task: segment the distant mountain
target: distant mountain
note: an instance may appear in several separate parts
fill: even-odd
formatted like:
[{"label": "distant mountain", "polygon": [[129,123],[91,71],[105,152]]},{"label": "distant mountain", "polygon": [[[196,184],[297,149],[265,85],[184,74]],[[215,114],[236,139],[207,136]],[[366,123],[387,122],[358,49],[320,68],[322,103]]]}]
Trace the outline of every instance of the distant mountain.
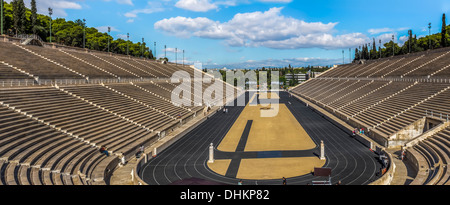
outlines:
[{"label": "distant mountain", "polygon": [[[253,61],[255,60],[250,60],[243,62],[232,63],[226,64],[204,65],[203,64],[203,68],[212,69],[218,68],[220,69],[225,67],[228,69],[256,69],[264,67],[267,68],[274,68],[287,67],[290,65],[293,67],[319,66],[322,66],[342,64],[342,59],[333,59],[311,58],[292,58],[290,59],[272,59]],[[348,58],[346,62],[348,64]]]}]

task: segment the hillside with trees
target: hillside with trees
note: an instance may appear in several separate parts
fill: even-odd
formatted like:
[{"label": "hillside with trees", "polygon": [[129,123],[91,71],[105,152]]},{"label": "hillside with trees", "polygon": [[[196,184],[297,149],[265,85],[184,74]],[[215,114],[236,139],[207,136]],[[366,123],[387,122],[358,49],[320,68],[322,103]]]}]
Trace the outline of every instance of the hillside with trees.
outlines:
[{"label": "hillside with trees", "polygon": [[[447,25],[445,20],[446,18],[444,13],[442,19],[442,25],[441,32],[429,35],[419,38],[413,34],[412,30],[409,30],[408,40],[400,47],[398,43],[394,43],[391,39],[391,41],[384,44],[384,48],[380,48],[380,42],[378,42],[374,38],[372,44],[366,44],[355,49],[355,56],[354,60],[357,61],[362,59],[366,59],[365,60],[382,58],[412,53],[425,51],[431,49],[441,48],[450,46],[449,42],[450,40],[450,25]],[[428,25],[431,26],[431,24]]]},{"label": "hillside with trees", "polygon": [[[51,42],[69,46],[83,48],[83,46],[88,49],[107,52],[108,50],[108,38],[110,43],[110,52],[118,54],[127,54],[127,44],[129,55],[138,57],[142,56],[146,58],[153,58],[152,52],[146,44],[141,42],[134,43],[120,38],[115,39],[107,33],[103,33],[92,27],[86,27],[86,23],[80,19],[73,21],[68,21],[63,18],[50,19],[51,17],[37,13],[36,4],[36,0],[31,1],[30,9],[27,8],[23,0],[13,0],[10,4],[4,1],[3,10],[4,19],[3,23],[4,33],[10,36],[16,36],[20,34],[37,34],[44,42],[50,42],[50,21],[51,23]],[[85,38],[85,45],[83,45],[83,35]]]}]

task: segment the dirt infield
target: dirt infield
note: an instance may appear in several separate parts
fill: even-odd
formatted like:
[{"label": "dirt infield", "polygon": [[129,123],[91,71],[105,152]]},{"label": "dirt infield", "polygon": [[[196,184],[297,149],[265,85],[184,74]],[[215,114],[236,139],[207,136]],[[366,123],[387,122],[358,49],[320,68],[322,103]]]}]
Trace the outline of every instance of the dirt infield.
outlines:
[{"label": "dirt infield", "polygon": [[276,104],[272,106],[275,108],[268,112],[279,112],[273,117],[260,117],[261,108],[265,107],[262,105],[253,105],[247,104],[243,111],[218,147],[218,150],[223,151],[234,152],[244,130],[247,120],[253,120],[253,124],[249,135],[245,151],[262,151],[285,150],[303,150],[315,148],[316,145],[284,104]]},{"label": "dirt infield", "polygon": [[[248,103],[217,148],[221,152],[239,152],[238,145],[246,133],[248,134],[243,152],[257,152],[280,151],[303,150],[309,150],[318,147],[292,114],[285,104],[272,104],[269,110],[266,105]],[[320,167],[325,164],[325,160],[321,160],[316,157],[297,157],[263,156],[261,153],[261,158],[247,159],[242,159],[238,165],[237,178],[262,180],[260,179],[278,179],[284,177],[291,177],[298,176],[310,173],[316,167]],[[208,164],[209,168],[218,174],[225,175],[230,165],[230,160],[219,160],[212,164]],[[251,98],[250,103],[256,98],[263,99],[276,99],[280,97],[275,93],[263,94],[256,93]],[[272,112],[273,117],[262,117],[261,114],[262,109],[266,112]],[[246,132],[246,127],[251,130]]]}]

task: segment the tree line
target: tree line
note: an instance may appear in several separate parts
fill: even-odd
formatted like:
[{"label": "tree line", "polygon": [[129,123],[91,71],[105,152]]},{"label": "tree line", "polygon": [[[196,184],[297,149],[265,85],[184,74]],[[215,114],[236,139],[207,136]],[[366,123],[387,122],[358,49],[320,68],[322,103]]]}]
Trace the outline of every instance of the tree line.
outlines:
[{"label": "tree line", "polygon": [[[22,0],[13,0],[10,4],[4,1],[3,8],[3,21],[4,33],[10,36],[16,36],[19,34],[37,34],[44,42],[50,42],[50,21],[51,23],[51,42],[69,46],[83,48],[83,46],[88,49],[107,52],[108,50],[108,39],[109,41],[109,51],[118,54],[127,54],[127,46],[128,48],[128,54],[137,57],[154,58],[152,51],[145,43],[141,42],[134,43],[129,40],[124,40],[120,38],[115,39],[107,33],[103,33],[92,27],[86,27],[85,22],[80,19],[73,21],[67,21],[63,18],[59,18],[53,19],[49,16],[38,14],[36,7],[36,0],[31,1],[30,9],[27,8]],[[83,45],[83,39],[85,39],[85,43]]]},{"label": "tree line", "polygon": [[[408,30],[408,40],[400,47],[398,43],[394,43],[391,39],[391,41],[384,44],[382,49],[380,40],[377,45],[375,38],[372,43],[366,44],[355,49],[355,55],[354,62],[363,59],[369,60],[370,59],[375,59],[388,57],[396,55],[402,55],[410,53],[425,51],[430,49],[441,48],[450,46],[450,25],[446,24],[445,12],[442,17],[442,25],[441,32],[425,36],[426,37],[417,38],[417,36],[413,34],[412,30]],[[429,28],[431,28],[431,24],[429,24]]]}]

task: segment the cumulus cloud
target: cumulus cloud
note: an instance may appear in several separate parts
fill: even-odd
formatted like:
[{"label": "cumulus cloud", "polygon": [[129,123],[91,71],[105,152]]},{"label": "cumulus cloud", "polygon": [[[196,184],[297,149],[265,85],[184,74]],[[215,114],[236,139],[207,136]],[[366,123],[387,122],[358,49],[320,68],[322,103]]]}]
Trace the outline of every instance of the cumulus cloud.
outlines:
[{"label": "cumulus cloud", "polygon": [[400,45],[398,46],[403,46],[403,45],[407,40],[408,42],[409,36],[407,35],[403,36],[400,36],[397,43]]},{"label": "cumulus cloud", "polygon": [[164,10],[161,8],[147,8],[145,9],[137,9],[130,12],[128,12],[123,16],[130,18],[136,18],[138,14],[142,14],[141,13],[145,14],[149,14],[162,11]]},{"label": "cumulus cloud", "polygon": [[304,67],[309,65],[312,66],[321,66],[341,64],[342,60],[341,58],[337,59],[323,58],[309,58],[305,57],[305,58],[300,57],[298,58],[275,59],[255,60],[249,60],[242,62],[226,64],[221,64],[213,63],[205,64],[205,67],[210,68],[224,68],[222,67],[241,69],[248,69],[248,68],[252,69],[266,67],[264,68],[275,67],[284,67],[288,65],[295,67]]},{"label": "cumulus cloud", "polygon": [[181,50],[183,49],[171,48],[165,48],[167,49],[163,49],[163,52],[180,53],[184,52]]},{"label": "cumulus cloud", "polygon": [[117,0],[117,3],[122,4],[133,5],[133,4],[132,0]]},{"label": "cumulus cloud", "polygon": [[227,45],[237,47],[266,47],[278,49],[292,49],[317,47],[329,49],[338,48],[346,48],[359,45],[369,40],[364,34],[359,33],[355,33],[339,35],[333,35],[334,27],[339,23],[305,22],[305,21],[281,15],[282,8],[275,7],[264,12],[238,13],[230,20],[226,22],[213,21],[213,20],[203,17],[192,18],[180,16],[161,20],[154,24],[154,28],[172,35],[185,38],[195,37],[224,40]]},{"label": "cumulus cloud", "polygon": [[293,1],[291,0],[258,0],[261,2],[276,3],[289,3]]},{"label": "cumulus cloud", "polygon": [[[191,11],[198,12],[206,12],[212,10],[219,10],[219,7],[222,6],[227,7],[232,6],[236,6],[241,3],[249,3],[249,1],[247,0],[219,0],[215,1],[209,0],[178,0],[175,5],[175,7]],[[277,1],[279,0],[274,0]],[[286,0],[281,0],[284,1]]]},{"label": "cumulus cloud", "polygon": [[198,12],[206,12],[212,10],[219,10],[219,7],[222,6],[227,7],[231,6],[235,6],[242,3],[247,4],[253,2],[274,3],[284,4],[292,2],[294,0],[221,0],[187,0],[178,0],[175,6],[179,8],[191,11]]},{"label": "cumulus cloud", "polygon": [[100,32],[104,33],[108,32],[108,27],[110,27],[111,31],[120,31],[114,27],[110,26],[100,26],[95,28]]},{"label": "cumulus cloud", "polygon": [[124,14],[124,16],[128,18],[127,23],[131,23],[134,22],[134,18],[137,18],[139,14],[149,14],[153,13],[160,12],[164,11],[164,8],[163,8],[161,3],[159,2],[148,1],[147,5],[145,8],[137,9],[131,11]]},{"label": "cumulus cloud", "polygon": [[389,28],[381,28],[373,29],[369,29],[368,32],[373,35],[376,34],[386,33],[391,32],[391,33],[397,31],[401,31],[408,30],[408,28],[404,27],[400,28],[395,28],[397,29]]},{"label": "cumulus cloud", "polygon": [[[38,0],[40,1],[36,1],[36,5],[37,9],[40,14],[48,15],[48,9],[50,6],[53,10],[53,15],[51,16],[60,17],[66,17],[67,15],[66,11],[64,10],[71,9],[82,9],[81,3],[77,3],[83,0]],[[29,9],[31,0],[24,0],[25,5],[26,5]],[[6,0],[9,4],[12,0]]]},{"label": "cumulus cloud", "polygon": [[219,22],[215,22],[207,18],[202,17],[192,18],[181,17],[173,17],[168,19],[164,19],[157,22],[154,24],[154,28],[162,30],[170,34],[174,35],[178,37],[188,38],[192,35],[202,36],[205,35],[204,32],[208,32],[209,30],[214,29],[218,27]]},{"label": "cumulus cloud", "polygon": [[199,12],[205,12],[213,9],[217,9],[218,8],[216,4],[211,3],[210,0],[179,0],[175,5],[176,7],[192,11]]},{"label": "cumulus cloud", "polygon": [[[132,1],[133,0],[116,0],[114,1],[120,4],[130,5],[133,6],[134,5]],[[108,2],[113,1],[111,0],[102,0]]]}]

